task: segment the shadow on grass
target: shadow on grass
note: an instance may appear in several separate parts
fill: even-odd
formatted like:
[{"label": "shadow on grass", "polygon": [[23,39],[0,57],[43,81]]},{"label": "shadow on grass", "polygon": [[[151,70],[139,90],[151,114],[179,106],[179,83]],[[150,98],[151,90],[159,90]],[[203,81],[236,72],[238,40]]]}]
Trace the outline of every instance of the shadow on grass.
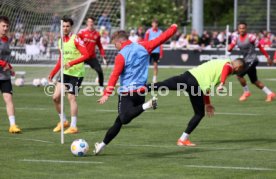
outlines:
[{"label": "shadow on grass", "polygon": [[49,132],[53,132],[52,131],[54,127],[52,124],[51,126],[37,127],[22,128],[22,131],[25,132],[37,131],[42,130],[49,130]]}]

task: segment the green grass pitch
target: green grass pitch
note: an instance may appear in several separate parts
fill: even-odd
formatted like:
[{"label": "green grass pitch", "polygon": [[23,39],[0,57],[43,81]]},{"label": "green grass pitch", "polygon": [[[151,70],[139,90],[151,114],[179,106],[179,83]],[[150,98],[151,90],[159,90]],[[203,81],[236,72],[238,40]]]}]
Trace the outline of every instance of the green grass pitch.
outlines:
[{"label": "green grass pitch", "polygon": [[[233,81],[233,97],[214,97],[210,100],[216,108],[217,115],[212,118],[205,117],[191,136],[191,140],[198,145],[194,148],[180,147],[176,146],[176,141],[183,131],[193,113],[188,97],[183,96],[177,97],[175,92],[171,92],[167,97],[159,97],[159,108],[155,111],[145,112],[128,125],[123,127],[119,135],[107,146],[102,154],[98,156],[93,156],[92,152],[95,142],[102,140],[107,130],[113,123],[116,117],[117,97],[113,97],[104,105],[99,105],[95,102],[99,97],[87,97],[80,95],[78,99],[79,107],[79,118],[78,125],[80,133],[73,135],[65,135],[65,145],[60,145],[60,135],[51,131],[59,120],[55,111],[50,97],[44,95],[42,87],[38,88],[30,86],[20,87],[14,87],[14,99],[16,107],[16,116],[17,122],[23,130],[23,134],[13,135],[8,133],[8,122],[2,98],[0,102],[0,112],[1,116],[0,133],[0,179],[20,178],[24,179],[35,178],[40,179],[79,178],[179,178],[192,178],[196,179],[207,178],[261,178],[276,178],[276,102],[266,103],[264,92],[249,84],[252,94],[248,101],[242,103],[237,100],[242,90],[234,76],[227,81]],[[90,147],[89,155],[81,158],[73,156],[70,151],[70,145],[73,140],[78,138],[83,138],[89,143]],[[259,70],[259,77],[270,88],[276,91],[275,74],[276,70]],[[183,69],[160,69],[159,81],[181,73]],[[66,113],[69,117],[68,104],[66,100]]]}]

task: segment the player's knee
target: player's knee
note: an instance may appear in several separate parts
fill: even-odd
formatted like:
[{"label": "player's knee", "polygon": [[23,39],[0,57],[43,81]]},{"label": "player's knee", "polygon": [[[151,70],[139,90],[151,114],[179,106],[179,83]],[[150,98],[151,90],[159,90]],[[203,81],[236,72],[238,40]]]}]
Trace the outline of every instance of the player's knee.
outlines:
[{"label": "player's knee", "polygon": [[98,68],[95,69],[95,70],[99,75],[103,75],[103,73],[102,69]]},{"label": "player's knee", "polygon": [[68,101],[71,103],[76,103],[76,99],[75,95],[72,94],[68,94]]},{"label": "player's knee", "polygon": [[261,83],[257,80],[251,80],[251,83],[257,86],[261,85],[259,84]]},{"label": "player's knee", "polygon": [[195,114],[198,119],[200,120],[205,116],[205,112],[200,112]]},{"label": "player's knee", "polygon": [[129,118],[127,114],[120,114],[120,120],[123,125],[125,125],[129,123],[130,122]]},{"label": "player's knee", "polygon": [[60,102],[60,97],[55,95],[54,94],[52,98],[53,102],[57,103]]}]

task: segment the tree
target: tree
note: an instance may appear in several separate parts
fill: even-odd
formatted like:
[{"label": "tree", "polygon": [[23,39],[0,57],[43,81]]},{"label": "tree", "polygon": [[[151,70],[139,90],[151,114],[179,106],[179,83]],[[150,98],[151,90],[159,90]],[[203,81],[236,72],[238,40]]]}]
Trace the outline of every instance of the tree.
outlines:
[{"label": "tree", "polygon": [[211,26],[215,26],[215,27],[219,26],[223,26],[227,24],[233,24],[233,10],[234,4],[233,0],[205,0],[204,3],[204,25]]},{"label": "tree", "polygon": [[150,0],[126,0],[126,17],[126,24],[128,28],[134,28],[140,25],[146,26],[150,26],[152,19],[156,18],[159,22],[159,26],[163,26],[166,27],[173,23],[177,23],[179,24],[185,21],[186,17],[185,13],[186,9],[185,2],[186,4],[186,0],[160,0],[156,1]]}]

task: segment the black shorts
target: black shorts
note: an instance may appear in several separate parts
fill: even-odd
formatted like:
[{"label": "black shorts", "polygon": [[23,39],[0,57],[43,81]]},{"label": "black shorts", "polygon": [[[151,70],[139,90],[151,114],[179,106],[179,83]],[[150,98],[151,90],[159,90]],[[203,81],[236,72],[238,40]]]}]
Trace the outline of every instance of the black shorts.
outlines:
[{"label": "black shorts", "polygon": [[97,71],[102,71],[101,65],[100,64],[98,60],[96,59],[98,58],[91,58],[87,60],[86,59],[85,64],[88,64],[89,66]]},{"label": "black shorts", "polygon": [[150,63],[156,62],[157,64],[159,61],[160,57],[160,53],[152,53],[150,56]]},{"label": "black shorts", "polygon": [[[66,92],[72,94],[76,96],[78,96],[78,94],[81,84],[83,80],[83,77],[76,77],[64,74],[64,83],[66,87]],[[60,83],[60,80],[59,81]]]},{"label": "black shorts", "polygon": [[12,83],[11,85],[11,80],[0,80],[0,91],[3,93],[8,93],[13,94]]},{"label": "black shorts", "polygon": [[240,77],[244,77],[247,74],[251,82],[251,83],[255,83],[258,79],[257,75],[257,71],[256,66],[257,66],[259,62],[257,61],[253,61],[255,62],[246,63],[245,68],[245,70],[236,76]]}]

